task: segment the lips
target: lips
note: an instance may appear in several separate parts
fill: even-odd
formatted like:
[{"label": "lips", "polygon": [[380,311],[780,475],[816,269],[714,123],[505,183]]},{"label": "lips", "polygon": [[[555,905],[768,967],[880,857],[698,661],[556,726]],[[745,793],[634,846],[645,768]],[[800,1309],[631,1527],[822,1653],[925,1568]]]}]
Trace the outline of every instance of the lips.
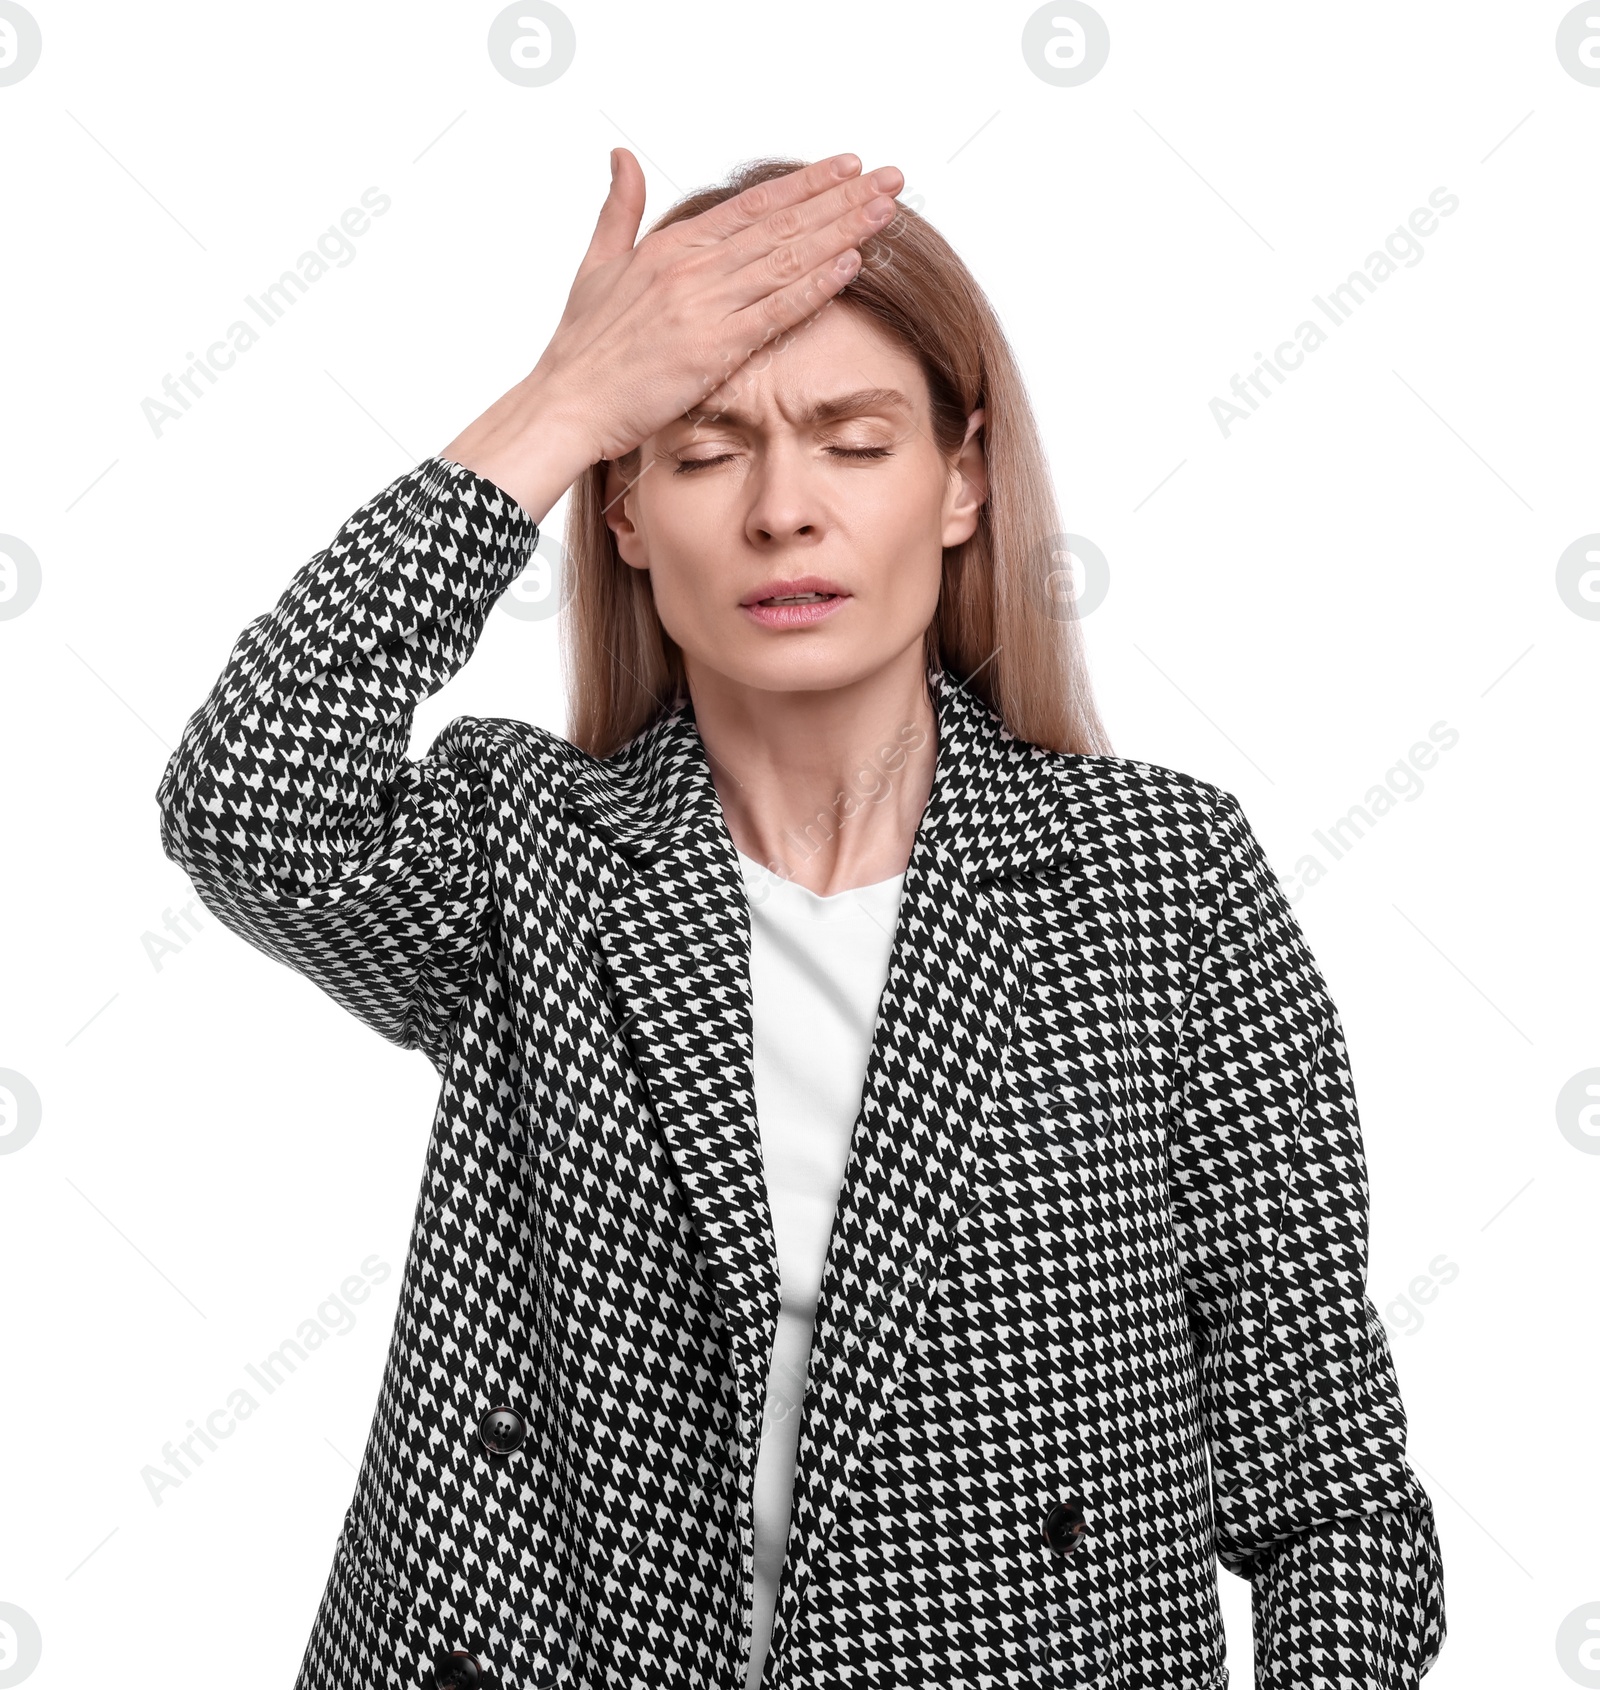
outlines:
[{"label": "lips", "polygon": [[777,581],[764,581],[739,602],[748,618],[765,629],[806,629],[837,613],[850,602],[850,594],[836,581],[824,580],[822,575],[800,575]]},{"label": "lips", "polygon": [[770,629],[790,629],[808,627],[838,612],[852,596],[836,582],[826,578],[808,575],[800,577],[775,579],[761,584],[741,600],[741,608],[752,621]]},{"label": "lips", "polygon": [[832,598],[849,597],[848,593],[836,582],[819,576],[809,575],[801,577],[774,579],[760,585],[740,601],[746,608],[764,604],[815,603]]}]

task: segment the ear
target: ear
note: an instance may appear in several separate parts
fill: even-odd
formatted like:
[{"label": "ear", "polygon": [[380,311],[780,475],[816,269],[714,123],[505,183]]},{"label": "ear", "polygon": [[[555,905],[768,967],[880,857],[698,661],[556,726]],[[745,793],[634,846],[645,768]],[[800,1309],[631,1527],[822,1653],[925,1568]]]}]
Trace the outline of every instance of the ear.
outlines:
[{"label": "ear", "polygon": [[988,494],[988,477],[981,430],[985,414],[980,406],[969,414],[965,437],[952,466],[951,484],[946,496],[942,544],[947,547],[959,544],[970,538],[977,528],[980,509]]},{"label": "ear", "polygon": [[607,460],[603,498],[606,521],[613,533],[619,555],[626,564],[637,569],[649,569],[648,555],[643,536],[635,522],[630,508],[634,497],[632,487],[638,476],[626,474],[619,461]]}]

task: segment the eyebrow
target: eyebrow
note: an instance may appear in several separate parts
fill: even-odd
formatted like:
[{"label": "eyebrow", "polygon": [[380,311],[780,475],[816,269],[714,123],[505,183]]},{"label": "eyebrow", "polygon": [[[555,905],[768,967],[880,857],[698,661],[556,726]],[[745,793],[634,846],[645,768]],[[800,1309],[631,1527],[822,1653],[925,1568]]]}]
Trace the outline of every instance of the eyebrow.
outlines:
[{"label": "eyebrow", "polygon": [[[899,410],[909,416],[914,415],[914,406],[903,392],[893,388],[871,387],[816,401],[800,417],[800,423],[816,425],[881,409]],[[719,408],[705,405],[691,407],[682,413],[680,420],[692,423],[722,423],[733,427],[755,429],[756,420],[735,408]]]}]

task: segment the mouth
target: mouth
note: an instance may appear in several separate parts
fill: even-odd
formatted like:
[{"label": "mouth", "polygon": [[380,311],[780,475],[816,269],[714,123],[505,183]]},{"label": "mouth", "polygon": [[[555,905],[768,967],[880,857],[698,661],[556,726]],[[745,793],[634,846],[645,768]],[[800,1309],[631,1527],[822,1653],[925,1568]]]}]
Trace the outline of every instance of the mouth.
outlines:
[{"label": "mouth", "polygon": [[775,628],[788,628],[809,626],[834,613],[850,600],[851,595],[836,582],[818,577],[803,577],[796,579],[773,580],[762,584],[741,601],[741,607],[751,619],[764,626]]}]

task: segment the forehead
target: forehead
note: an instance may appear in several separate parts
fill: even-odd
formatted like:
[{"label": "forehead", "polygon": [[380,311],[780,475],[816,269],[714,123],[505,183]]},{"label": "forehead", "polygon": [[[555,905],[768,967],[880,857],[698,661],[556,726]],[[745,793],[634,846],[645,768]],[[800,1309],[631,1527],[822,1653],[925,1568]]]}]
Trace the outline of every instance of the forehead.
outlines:
[{"label": "forehead", "polygon": [[699,413],[776,420],[801,418],[815,406],[845,394],[877,389],[898,390],[910,403],[914,417],[925,417],[931,400],[920,363],[868,315],[835,298],[813,317],[760,351],[694,409]]}]

